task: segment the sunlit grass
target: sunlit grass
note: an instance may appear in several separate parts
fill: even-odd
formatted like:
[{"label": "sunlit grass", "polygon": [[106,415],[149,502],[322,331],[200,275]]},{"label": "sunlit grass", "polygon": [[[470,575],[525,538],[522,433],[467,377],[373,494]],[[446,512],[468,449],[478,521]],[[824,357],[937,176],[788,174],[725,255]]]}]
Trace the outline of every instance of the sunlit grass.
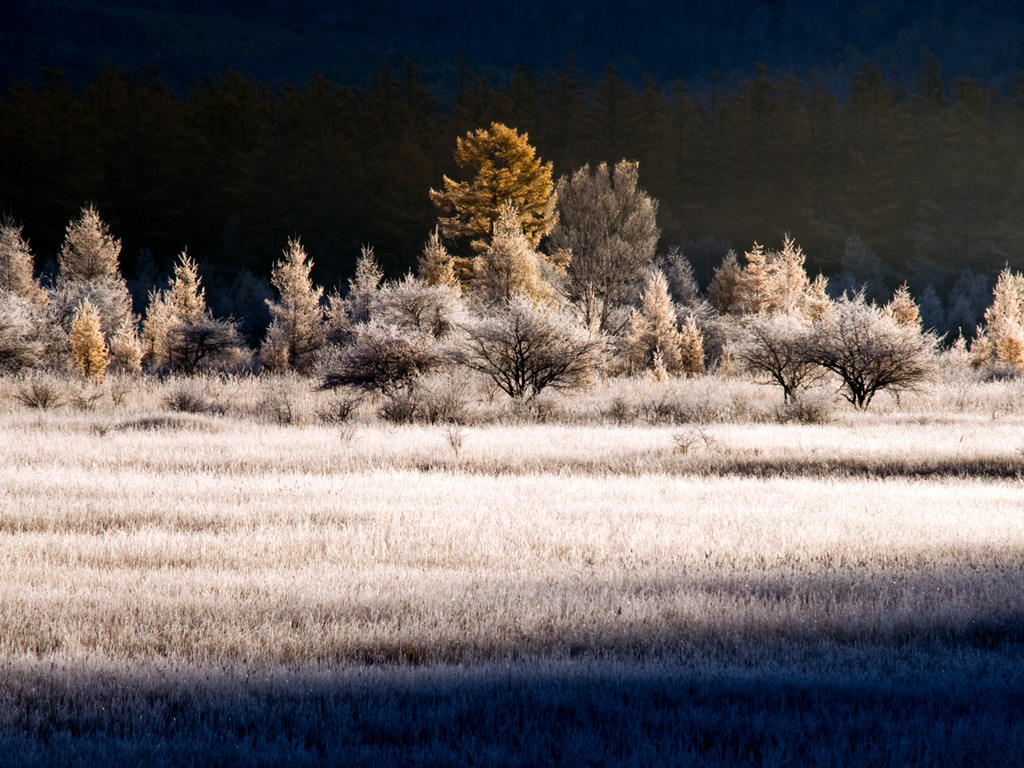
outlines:
[{"label": "sunlit grass", "polygon": [[[0,419],[0,713],[0,741],[15,745],[21,763],[57,744],[81,761],[160,762],[159,743],[176,717],[192,730],[168,738],[184,756],[247,754],[249,763],[318,762],[335,753],[353,764],[391,764],[408,755],[427,762],[502,761],[501,750],[521,749],[525,763],[552,760],[543,744],[559,743],[566,754],[621,763],[631,724],[648,730],[635,764],[664,763],[679,754],[722,766],[773,753],[783,763],[792,746],[775,730],[799,727],[813,710],[823,714],[807,759],[865,764],[926,763],[921,746],[936,741],[961,754],[1010,756],[1024,641],[1024,419],[1013,409],[942,412],[908,408],[839,416],[821,425],[719,422],[657,425],[568,422],[390,426],[368,418],[343,425],[281,426],[247,418],[131,410],[37,412],[14,408]],[[499,705],[526,730],[514,739],[498,719],[475,714]],[[901,707],[909,737],[896,749],[892,707]],[[950,725],[955,711],[970,724],[969,737]],[[613,730],[595,736],[593,717]],[[310,718],[338,731],[311,729]],[[738,729],[723,710],[750,726]]]}]

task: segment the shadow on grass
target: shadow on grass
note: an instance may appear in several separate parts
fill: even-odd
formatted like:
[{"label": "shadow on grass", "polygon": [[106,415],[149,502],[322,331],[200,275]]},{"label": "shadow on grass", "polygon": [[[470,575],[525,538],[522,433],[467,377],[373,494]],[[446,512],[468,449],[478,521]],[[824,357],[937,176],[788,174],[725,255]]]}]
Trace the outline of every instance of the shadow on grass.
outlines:
[{"label": "shadow on grass", "polygon": [[203,670],[149,666],[122,668],[13,662],[3,670],[0,764],[9,765],[706,765],[841,765],[845,766],[970,765],[1015,765],[1024,758],[1024,691],[1017,681],[993,679],[952,686],[941,671],[936,679],[897,683],[867,674],[834,682],[811,673],[700,669],[681,663],[627,665],[589,660],[479,667],[290,669],[254,670],[238,667]]}]

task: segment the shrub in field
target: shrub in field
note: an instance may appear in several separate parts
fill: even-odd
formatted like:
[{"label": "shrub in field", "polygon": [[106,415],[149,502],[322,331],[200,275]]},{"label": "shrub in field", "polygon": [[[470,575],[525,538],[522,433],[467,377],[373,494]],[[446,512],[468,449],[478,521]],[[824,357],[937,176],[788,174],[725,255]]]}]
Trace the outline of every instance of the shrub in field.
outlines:
[{"label": "shrub in field", "polygon": [[808,359],[838,376],[842,383],[842,395],[858,409],[866,409],[876,393],[885,390],[898,394],[903,391],[916,389],[935,373],[937,339],[931,333],[922,333],[917,327],[897,323],[881,309],[864,301],[862,296],[837,300],[833,308],[815,327],[808,341]]},{"label": "shrub in field", "polygon": [[198,379],[180,379],[172,382],[167,389],[162,398],[163,404],[171,411],[197,414],[204,413],[212,413],[223,410],[217,406],[210,395],[208,382]]},{"label": "shrub in field", "polygon": [[444,366],[452,360],[449,350],[429,334],[411,332],[377,321],[355,325],[352,330],[353,339],[347,346],[329,348],[321,365],[323,387],[329,389],[345,386],[380,392],[386,394],[405,385],[418,375]]},{"label": "shrub in field", "polygon": [[791,315],[769,315],[763,313],[752,317],[742,324],[740,341],[735,346],[735,357],[747,371],[757,376],[763,376],[782,387],[785,402],[788,403],[795,398],[800,389],[819,375],[821,370],[810,355],[809,344],[811,329]]},{"label": "shrub in field", "polygon": [[51,374],[43,373],[36,373],[20,380],[16,385],[12,393],[13,398],[27,407],[43,410],[60,407],[66,402],[64,382]]},{"label": "shrub in field", "polygon": [[565,390],[581,387],[591,381],[602,363],[605,346],[604,340],[581,327],[568,315],[539,305],[526,297],[515,295],[508,301],[492,309],[489,314],[472,320],[465,325],[467,340],[463,362],[470,368],[486,375],[505,393],[516,399],[536,396],[546,388]]}]

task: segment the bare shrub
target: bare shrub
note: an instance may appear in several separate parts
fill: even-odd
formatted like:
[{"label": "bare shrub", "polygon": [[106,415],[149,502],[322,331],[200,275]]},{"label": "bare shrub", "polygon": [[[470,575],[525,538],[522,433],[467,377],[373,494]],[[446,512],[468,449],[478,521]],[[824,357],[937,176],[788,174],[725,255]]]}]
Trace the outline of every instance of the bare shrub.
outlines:
[{"label": "bare shrub", "polygon": [[467,420],[470,395],[470,389],[464,371],[461,376],[456,373],[449,373],[427,377],[422,377],[415,382],[422,394],[422,417],[430,423],[463,423]]},{"label": "bare shrub", "polygon": [[422,411],[422,398],[416,387],[411,383],[403,387],[391,390],[384,395],[378,410],[379,416],[389,422],[397,424],[408,424],[413,422]]},{"label": "bare shrub", "polygon": [[91,382],[86,382],[81,385],[68,387],[67,391],[68,399],[72,407],[81,411],[92,411],[103,398],[106,393],[106,389]]},{"label": "bare shrub", "polygon": [[414,332],[375,321],[352,327],[352,342],[344,347],[332,347],[322,361],[322,385],[325,390],[345,386],[380,392],[386,395],[397,389],[405,388],[418,375],[438,368],[449,363],[451,359],[448,350],[429,334]]},{"label": "bare shrub", "polygon": [[492,314],[467,323],[466,330],[468,338],[465,362],[470,368],[486,375],[509,396],[519,399],[536,396],[546,388],[571,389],[581,387],[591,381],[602,363],[605,344],[603,339],[580,327],[567,315],[547,309],[525,297],[516,295],[493,310]]},{"label": "bare shrub", "polygon": [[898,324],[876,306],[867,304],[861,296],[839,299],[831,311],[820,320],[809,340],[809,360],[838,375],[842,382],[842,395],[858,409],[866,409],[877,392],[887,390],[895,394],[916,389],[934,375],[937,340],[931,333],[922,333],[917,327]]},{"label": "bare shrub", "polygon": [[680,430],[673,433],[672,437],[676,452],[685,454],[702,445],[707,450],[713,450],[717,446],[716,442],[712,436],[699,426],[690,426],[684,429]]},{"label": "bare shrub", "polygon": [[787,404],[796,397],[799,390],[821,375],[822,371],[810,357],[809,348],[810,329],[793,316],[761,314],[750,318],[742,326],[743,335],[734,352],[736,358],[747,371],[757,376],[764,376],[782,388],[784,400]]},{"label": "bare shrub", "polygon": [[20,380],[12,392],[12,397],[19,402],[27,407],[42,410],[57,408],[65,404],[66,400],[66,388],[63,381],[51,374],[43,373],[36,373],[28,376]]},{"label": "bare shrub", "polygon": [[187,378],[173,381],[161,398],[164,406],[173,411],[181,413],[201,414],[212,413],[223,413],[225,409],[214,401],[210,394],[210,389],[207,381],[200,379]]},{"label": "bare shrub", "polygon": [[776,411],[777,420],[781,423],[794,422],[804,424],[826,424],[832,420],[832,401],[823,393],[805,392],[788,400]]},{"label": "bare shrub", "polygon": [[445,431],[444,436],[447,444],[454,454],[456,459],[458,459],[464,445],[465,439],[465,432],[455,425],[450,425]]},{"label": "bare shrub", "polygon": [[343,389],[329,397],[317,410],[317,418],[321,423],[330,424],[344,424],[350,421],[356,409],[362,402],[364,398],[363,394],[354,390]]}]

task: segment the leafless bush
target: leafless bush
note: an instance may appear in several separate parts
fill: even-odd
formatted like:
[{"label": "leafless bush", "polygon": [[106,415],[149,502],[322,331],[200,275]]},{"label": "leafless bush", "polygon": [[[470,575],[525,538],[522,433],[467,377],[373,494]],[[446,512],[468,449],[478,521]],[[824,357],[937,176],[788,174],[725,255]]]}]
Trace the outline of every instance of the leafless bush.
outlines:
[{"label": "leafless bush", "polygon": [[106,393],[105,388],[92,383],[87,382],[80,385],[69,387],[67,391],[69,401],[73,408],[82,411],[90,411],[94,410],[96,406]]},{"label": "leafless bush", "polygon": [[675,445],[675,451],[682,454],[686,454],[702,444],[706,450],[713,450],[717,445],[713,437],[708,434],[705,430],[698,426],[690,426],[686,428],[673,433],[672,438]]},{"label": "leafless bush", "polygon": [[363,394],[349,389],[343,389],[329,397],[317,410],[317,418],[321,423],[330,424],[344,424],[350,420],[356,409],[360,405],[364,398]]},{"label": "leafless bush", "polygon": [[804,392],[784,403],[776,412],[777,420],[782,423],[791,422],[806,424],[824,424],[830,422],[832,418],[832,406],[831,399],[822,393],[810,392]]},{"label": "leafless bush", "polygon": [[378,412],[381,418],[391,423],[402,424],[412,423],[422,411],[422,397],[414,385],[411,384],[398,389],[393,389],[383,396]]},{"label": "leafless bush", "polygon": [[176,412],[197,414],[208,413],[223,413],[224,409],[216,403],[210,395],[208,383],[204,380],[188,378],[176,380],[169,387],[162,397],[162,402],[168,409]]},{"label": "leafless bush", "polygon": [[332,347],[325,356],[322,365],[322,386],[326,389],[348,386],[387,394],[394,390],[404,388],[418,375],[438,368],[450,362],[450,357],[445,347],[428,334],[420,333],[373,321],[355,326],[352,332],[352,342],[344,347]]},{"label": "leafless bush", "polygon": [[466,422],[470,395],[468,383],[465,376],[459,376],[453,372],[438,376],[422,377],[415,382],[422,398],[421,415],[423,419],[431,423],[462,423]]},{"label": "leafless bush", "polygon": [[457,425],[450,425],[445,431],[445,438],[446,442],[454,454],[456,459],[458,459],[464,444],[465,438],[465,434]]},{"label": "leafless bush", "polygon": [[15,387],[12,393],[13,398],[27,407],[42,410],[57,408],[65,404],[66,400],[65,385],[60,379],[50,374],[42,373],[36,373],[23,378]]},{"label": "leafless bush", "polygon": [[514,398],[534,397],[546,388],[559,389],[574,389],[589,383],[602,363],[605,341],[579,326],[568,316],[547,310],[527,298],[516,295],[495,310],[492,315],[477,319],[467,324],[468,343],[465,362],[469,367],[490,377],[498,387]]}]

